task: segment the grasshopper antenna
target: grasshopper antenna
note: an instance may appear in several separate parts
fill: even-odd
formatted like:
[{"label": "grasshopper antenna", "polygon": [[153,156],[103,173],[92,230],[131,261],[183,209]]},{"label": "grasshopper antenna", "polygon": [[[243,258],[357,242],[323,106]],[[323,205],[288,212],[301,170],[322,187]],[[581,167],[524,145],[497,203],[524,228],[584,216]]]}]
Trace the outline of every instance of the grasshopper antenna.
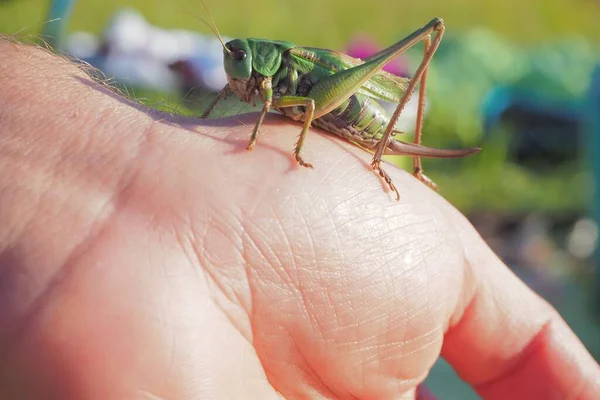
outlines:
[{"label": "grasshopper antenna", "polygon": [[217,28],[213,18],[212,17],[209,10],[204,1],[205,0],[200,0],[200,1],[208,16],[210,20],[211,24],[210,24],[205,20],[201,18],[199,18],[200,20],[208,26],[215,35],[221,44],[225,51],[229,54],[232,52],[226,47],[224,42]]}]

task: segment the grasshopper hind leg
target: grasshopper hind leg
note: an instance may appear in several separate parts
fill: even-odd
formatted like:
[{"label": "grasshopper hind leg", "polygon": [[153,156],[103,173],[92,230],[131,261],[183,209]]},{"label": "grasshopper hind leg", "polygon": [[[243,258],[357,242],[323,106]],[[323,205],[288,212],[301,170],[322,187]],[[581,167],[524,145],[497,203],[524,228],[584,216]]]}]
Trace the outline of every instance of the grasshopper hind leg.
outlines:
[{"label": "grasshopper hind leg", "polygon": [[381,162],[375,161],[371,164],[371,166],[376,173],[378,173],[392,191],[395,192],[396,196],[396,200],[399,201],[400,199],[400,195],[398,190],[394,184],[390,176],[381,168],[380,163]]},{"label": "grasshopper hind leg", "polygon": [[[422,129],[425,103],[425,96],[427,80],[428,68],[425,68],[421,77],[420,82],[416,123],[415,122],[414,144],[419,145],[421,144]],[[421,157],[417,156],[413,158],[413,176],[431,188],[437,191],[438,187],[432,180],[423,173],[422,161]],[[424,37],[424,58],[427,57],[427,54],[431,46],[431,36]]]},{"label": "grasshopper hind leg", "polygon": [[[413,176],[423,183],[425,184],[434,190],[438,191],[438,187],[437,184],[424,174],[423,175],[423,171],[421,167],[414,167],[413,170]],[[419,165],[421,161],[419,157],[415,157],[413,161],[414,164],[417,163],[416,159],[420,160],[418,161]]]},{"label": "grasshopper hind leg", "polygon": [[[387,148],[394,133],[394,129],[399,117],[409,100],[418,83],[421,83],[419,90],[419,100],[415,133],[414,144],[419,145],[421,140],[421,131],[423,119],[424,103],[424,97],[426,86],[426,77],[429,64],[441,41],[445,29],[442,19],[436,18],[426,25],[409,36],[412,39],[410,44],[407,44],[406,48],[412,47],[418,41],[424,41],[424,56],[395,111],[391,118],[380,142],[377,147],[371,166],[386,182],[396,193],[398,201],[400,197],[398,192],[391,182],[391,178],[381,168],[380,163],[385,150]],[[420,156],[413,156],[413,176],[434,189],[438,187],[427,177],[422,172],[421,160]],[[433,42],[431,39],[431,34],[435,35]]]}]

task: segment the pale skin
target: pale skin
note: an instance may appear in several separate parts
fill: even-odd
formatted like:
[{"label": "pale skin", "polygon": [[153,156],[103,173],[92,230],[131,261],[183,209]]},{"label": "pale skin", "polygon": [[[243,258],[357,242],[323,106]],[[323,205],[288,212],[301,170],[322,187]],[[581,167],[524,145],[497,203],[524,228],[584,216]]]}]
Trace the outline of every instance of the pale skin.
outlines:
[{"label": "pale skin", "polygon": [[41,50],[0,40],[0,398],[147,399],[259,399],[296,398],[377,399],[416,398],[416,388],[440,354],[486,399],[594,399],[600,391],[600,368],[556,312],[515,277],[491,251],[466,219],[441,197],[406,172],[387,167],[403,197],[399,203],[381,193],[383,182],[371,173],[369,153],[316,130],[309,132],[304,152],[318,166],[313,170],[299,167],[289,153],[299,128],[287,118],[267,115],[260,144],[251,153],[245,150],[255,115],[212,121],[167,116],[136,105],[94,83],[70,63]]}]

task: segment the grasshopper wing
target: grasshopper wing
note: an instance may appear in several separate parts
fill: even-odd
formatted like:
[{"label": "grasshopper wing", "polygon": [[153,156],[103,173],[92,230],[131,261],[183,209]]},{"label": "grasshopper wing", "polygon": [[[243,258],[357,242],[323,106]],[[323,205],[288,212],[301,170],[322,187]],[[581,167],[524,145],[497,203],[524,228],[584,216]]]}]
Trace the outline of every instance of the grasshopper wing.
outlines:
[{"label": "grasshopper wing", "polygon": [[[292,59],[299,65],[306,65],[306,63],[313,63],[314,67],[322,69],[331,74],[363,64],[363,60],[354,58],[346,54],[330,50],[317,48],[305,47],[296,47],[289,50]],[[409,79],[391,74],[386,71],[380,70],[375,73],[362,87],[358,92],[377,100],[382,100],[390,102],[399,102],[408,85]]]}]

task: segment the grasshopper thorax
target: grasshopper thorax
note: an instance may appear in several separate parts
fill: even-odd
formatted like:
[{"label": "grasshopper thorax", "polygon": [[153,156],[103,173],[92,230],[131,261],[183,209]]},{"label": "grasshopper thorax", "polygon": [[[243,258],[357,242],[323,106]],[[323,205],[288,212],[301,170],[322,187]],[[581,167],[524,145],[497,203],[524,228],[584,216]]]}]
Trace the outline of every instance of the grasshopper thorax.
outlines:
[{"label": "grasshopper thorax", "polygon": [[238,79],[234,78],[229,75],[227,76],[229,88],[234,93],[243,101],[247,103],[254,103],[254,99],[259,91],[260,83],[263,79],[263,77],[253,74],[250,78],[246,79]]}]

